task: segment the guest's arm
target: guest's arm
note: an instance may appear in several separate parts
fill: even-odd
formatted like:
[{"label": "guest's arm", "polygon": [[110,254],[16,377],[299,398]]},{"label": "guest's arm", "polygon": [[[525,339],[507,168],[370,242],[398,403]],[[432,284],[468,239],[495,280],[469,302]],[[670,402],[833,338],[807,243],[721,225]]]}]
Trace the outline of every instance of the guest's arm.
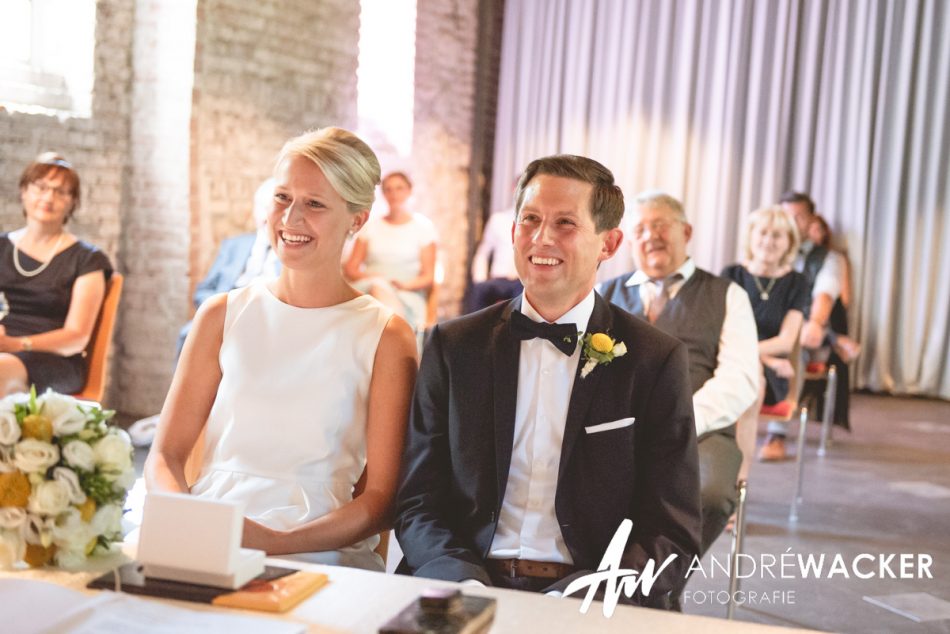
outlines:
[{"label": "guest's arm", "polygon": [[344,275],[349,281],[355,281],[369,276],[362,270],[362,266],[366,258],[368,245],[366,240],[358,237],[355,241],[349,257],[343,269]]},{"label": "guest's arm", "polygon": [[693,395],[697,436],[732,425],[756,400],[760,372],[758,360],[757,333],[753,312],[747,294],[735,283],[729,285],[726,296],[726,312],[720,334],[716,365],[713,375]]},{"label": "guest's arm", "polygon": [[227,300],[227,294],[219,294],[202,304],[196,315],[186,341],[161,413],[155,439],[145,463],[145,479],[149,490],[176,492],[188,492],[185,474],[185,465],[210,413],[222,375],[218,359],[222,342]]},{"label": "guest's arm", "polygon": [[812,292],[812,300],[808,318],[801,330],[801,345],[806,348],[816,348],[821,346],[834,304],[841,292],[840,257],[836,252],[829,251],[822,266],[817,275]]},{"label": "guest's arm", "polygon": [[783,319],[779,334],[773,337],[759,341],[758,346],[759,354],[765,356],[787,356],[791,354],[799,335],[803,320],[803,314],[798,310],[792,309],[787,311]]},{"label": "guest's arm", "polygon": [[63,327],[27,337],[17,337],[0,334],[0,352],[20,352],[28,349],[38,351],[70,356],[80,353],[86,348],[95,325],[105,293],[105,277],[102,269],[83,274],[74,281],[68,312]]},{"label": "guest's arm", "polygon": [[331,550],[358,542],[390,527],[400,468],[410,403],[417,365],[415,337],[406,322],[394,316],[387,325],[377,347],[369,393],[367,431],[367,462],[364,474],[365,487],[356,498],[330,513],[290,530],[282,531],[269,528],[250,520],[245,520],[243,543],[245,547],[264,550],[271,555]]},{"label": "guest's arm", "polygon": [[422,290],[431,288],[434,280],[434,276],[436,253],[436,243],[431,243],[420,249],[420,270],[419,275],[412,279],[404,282],[393,280],[393,286],[400,289],[409,291]]}]

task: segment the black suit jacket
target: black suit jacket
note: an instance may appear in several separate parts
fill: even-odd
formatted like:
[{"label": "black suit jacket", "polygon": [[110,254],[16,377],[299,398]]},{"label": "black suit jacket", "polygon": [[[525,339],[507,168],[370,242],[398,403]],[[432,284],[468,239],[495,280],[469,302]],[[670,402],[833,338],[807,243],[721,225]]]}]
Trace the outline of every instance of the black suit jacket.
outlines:
[{"label": "black suit jacket", "polygon": [[[628,354],[593,370],[585,379],[576,374],[561,448],[555,510],[561,531],[576,566],[585,571],[551,587],[562,590],[570,579],[596,569],[622,519],[631,518],[635,526],[622,560],[623,567],[640,570],[651,557],[659,567],[670,553],[679,556],[656,583],[647,601],[637,593],[633,602],[651,604],[682,578],[699,546],[700,510],[695,430],[686,348],[677,341],[597,296],[587,332],[605,332],[627,345]],[[406,457],[397,503],[396,533],[405,556],[399,571],[426,577],[457,581],[469,578],[492,584],[483,564],[489,552],[507,482],[513,442],[520,345],[511,335],[508,324],[511,311],[521,306],[519,298],[434,327],[425,349],[413,400]],[[589,434],[583,428],[632,416],[637,418],[632,426]]]}]

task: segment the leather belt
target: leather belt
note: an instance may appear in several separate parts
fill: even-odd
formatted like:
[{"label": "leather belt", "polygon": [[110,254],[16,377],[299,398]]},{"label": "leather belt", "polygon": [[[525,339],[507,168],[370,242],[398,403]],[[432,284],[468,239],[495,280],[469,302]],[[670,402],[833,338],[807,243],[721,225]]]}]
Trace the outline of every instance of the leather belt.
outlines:
[{"label": "leather belt", "polygon": [[533,577],[549,579],[561,579],[577,571],[573,565],[555,562],[546,562],[518,559],[487,559],[487,566],[493,573],[506,577]]}]

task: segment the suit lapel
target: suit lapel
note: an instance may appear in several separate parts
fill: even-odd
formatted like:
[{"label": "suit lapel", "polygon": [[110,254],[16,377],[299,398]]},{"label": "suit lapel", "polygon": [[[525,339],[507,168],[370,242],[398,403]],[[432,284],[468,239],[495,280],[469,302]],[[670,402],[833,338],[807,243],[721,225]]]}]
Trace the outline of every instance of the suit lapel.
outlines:
[{"label": "suit lapel", "polygon": [[[559,466],[558,482],[562,479],[578,437],[583,430],[593,398],[604,375],[610,366],[596,367],[586,378],[581,378],[580,371],[584,364],[582,352],[575,375],[566,421]],[[610,334],[612,323],[612,315],[608,304],[599,294],[595,294],[595,305],[586,332],[591,333],[601,332]]]},{"label": "suit lapel", "polygon": [[520,343],[510,335],[509,320],[512,310],[520,310],[520,297],[509,302],[492,332],[491,349],[492,353],[493,407],[498,505],[500,506],[506,488],[512,452],[517,397],[518,375],[520,355]]}]

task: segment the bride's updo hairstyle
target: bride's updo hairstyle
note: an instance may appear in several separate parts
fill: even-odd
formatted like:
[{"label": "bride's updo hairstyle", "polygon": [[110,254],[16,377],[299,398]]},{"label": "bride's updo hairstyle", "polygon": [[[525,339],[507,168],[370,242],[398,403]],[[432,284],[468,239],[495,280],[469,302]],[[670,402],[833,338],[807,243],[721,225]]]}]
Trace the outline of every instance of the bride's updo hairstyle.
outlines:
[{"label": "bride's updo hairstyle", "polygon": [[291,156],[300,156],[312,161],[322,172],[336,192],[346,201],[348,210],[352,213],[370,209],[374,203],[376,186],[380,183],[381,168],[376,155],[368,145],[353,133],[339,127],[327,127],[309,131],[287,141],[279,153],[276,164]]}]

